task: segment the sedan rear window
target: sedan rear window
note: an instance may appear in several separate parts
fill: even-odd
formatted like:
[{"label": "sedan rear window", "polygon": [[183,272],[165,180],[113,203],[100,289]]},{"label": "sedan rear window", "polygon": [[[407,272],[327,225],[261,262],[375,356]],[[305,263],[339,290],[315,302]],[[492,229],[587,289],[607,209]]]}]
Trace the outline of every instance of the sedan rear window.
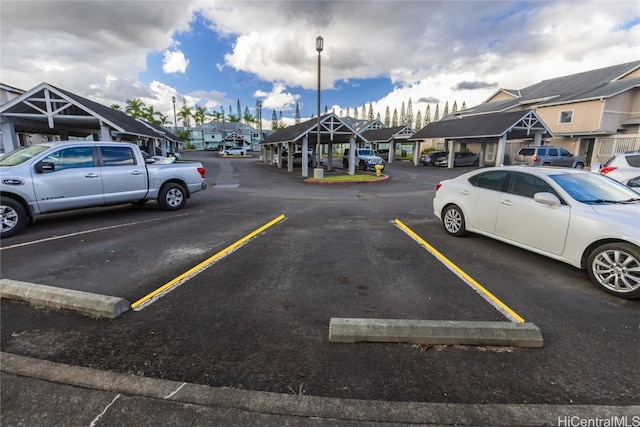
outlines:
[{"label": "sedan rear window", "polygon": [[487,172],[472,176],[468,179],[469,183],[473,186],[497,191],[501,191],[503,187],[503,184],[508,173],[505,171],[491,171]]}]

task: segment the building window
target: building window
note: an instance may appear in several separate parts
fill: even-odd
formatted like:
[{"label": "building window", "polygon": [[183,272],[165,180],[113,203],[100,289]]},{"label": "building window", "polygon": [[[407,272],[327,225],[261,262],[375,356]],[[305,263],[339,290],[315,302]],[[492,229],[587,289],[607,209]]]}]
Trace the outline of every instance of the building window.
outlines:
[{"label": "building window", "polygon": [[573,110],[565,110],[567,111],[562,111],[560,112],[559,123],[571,123],[572,121]]}]

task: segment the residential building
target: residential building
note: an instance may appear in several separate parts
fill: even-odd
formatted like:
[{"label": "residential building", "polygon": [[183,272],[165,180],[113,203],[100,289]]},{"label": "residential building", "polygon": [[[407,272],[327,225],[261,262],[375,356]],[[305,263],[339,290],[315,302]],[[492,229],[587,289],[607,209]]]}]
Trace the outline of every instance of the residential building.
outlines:
[{"label": "residential building", "polygon": [[[590,163],[604,163],[613,153],[640,149],[640,60],[632,62],[546,80],[521,89],[500,89],[480,105],[457,112],[427,126],[416,134],[416,138],[423,138],[423,147],[445,148],[447,142],[454,141],[462,147],[476,152],[486,148],[486,161],[500,164],[516,153],[525,144],[540,144],[561,146],[574,154],[585,156]],[[500,141],[494,135],[492,140],[476,131],[469,135],[454,135],[431,137],[436,134],[427,130],[431,126],[434,131],[438,123],[449,120],[484,116],[488,120],[497,120],[501,114],[517,112],[533,111],[534,115],[529,114],[529,119],[538,121],[538,139],[534,138],[535,132],[516,138],[509,138],[504,134],[504,147],[500,147]],[[465,122],[457,122],[463,127]],[[545,134],[543,128],[549,129]],[[522,128],[522,123],[516,127]]]}]

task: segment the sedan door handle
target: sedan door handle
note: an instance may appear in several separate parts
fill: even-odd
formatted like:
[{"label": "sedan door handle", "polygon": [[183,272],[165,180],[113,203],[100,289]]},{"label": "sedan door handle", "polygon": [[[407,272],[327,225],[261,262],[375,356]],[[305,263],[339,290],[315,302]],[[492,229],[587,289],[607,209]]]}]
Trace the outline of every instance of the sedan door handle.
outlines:
[{"label": "sedan door handle", "polygon": [[467,195],[471,194],[469,190],[465,189],[464,189],[459,192],[463,195]]},{"label": "sedan door handle", "polygon": [[95,173],[88,173],[84,175],[86,176],[84,177],[89,178],[99,178],[99,175]]},{"label": "sedan door handle", "polygon": [[507,199],[503,199],[502,201],[501,199],[501,204],[508,206],[513,206],[513,202],[511,200]]}]

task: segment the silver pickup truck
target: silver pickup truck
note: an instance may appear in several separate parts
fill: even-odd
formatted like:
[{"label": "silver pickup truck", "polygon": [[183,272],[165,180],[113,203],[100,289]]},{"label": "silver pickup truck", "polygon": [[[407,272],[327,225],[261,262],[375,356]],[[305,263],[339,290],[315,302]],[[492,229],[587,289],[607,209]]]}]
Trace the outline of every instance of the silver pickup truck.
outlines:
[{"label": "silver pickup truck", "polygon": [[4,238],[18,233],[40,214],[83,208],[129,203],[142,204],[153,198],[163,210],[176,210],[182,208],[192,193],[206,189],[205,170],[201,163],[193,162],[180,162],[168,164],[153,164],[154,158],[146,161],[138,146],[133,143],[100,141],[96,142],[79,141],[75,142],[52,142],[22,147],[0,157],[0,219],[2,228],[0,237]]}]

